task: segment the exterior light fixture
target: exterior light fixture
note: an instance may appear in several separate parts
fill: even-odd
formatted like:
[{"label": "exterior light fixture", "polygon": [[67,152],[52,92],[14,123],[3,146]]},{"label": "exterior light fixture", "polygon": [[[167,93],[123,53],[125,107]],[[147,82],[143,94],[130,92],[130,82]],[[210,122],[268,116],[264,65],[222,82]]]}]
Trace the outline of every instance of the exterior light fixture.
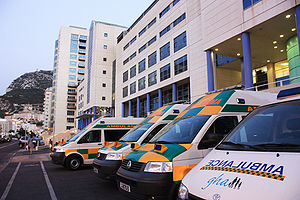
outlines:
[{"label": "exterior light fixture", "polygon": [[240,53],[237,53],[237,56],[240,56]]},{"label": "exterior light fixture", "polygon": [[277,41],[273,41],[273,44],[277,44]]},{"label": "exterior light fixture", "polygon": [[296,31],[296,28],[292,28],[291,31],[294,31],[292,32]]},{"label": "exterior light fixture", "polygon": [[292,16],[289,14],[287,16],[286,14],[286,19],[288,19]]},{"label": "exterior light fixture", "polygon": [[242,38],[237,38],[238,41],[242,40],[240,39]]},{"label": "exterior light fixture", "polygon": [[269,61],[271,60],[267,60],[267,63],[271,62]]},{"label": "exterior light fixture", "polygon": [[279,46],[274,46],[274,49],[277,49],[278,47]]},{"label": "exterior light fixture", "polygon": [[282,34],[281,33],[280,38],[283,38],[285,36]]},{"label": "exterior light fixture", "polygon": [[280,49],[280,52],[284,52],[283,48],[281,51]]},{"label": "exterior light fixture", "polygon": [[215,51],[218,51],[220,49],[216,48]]}]

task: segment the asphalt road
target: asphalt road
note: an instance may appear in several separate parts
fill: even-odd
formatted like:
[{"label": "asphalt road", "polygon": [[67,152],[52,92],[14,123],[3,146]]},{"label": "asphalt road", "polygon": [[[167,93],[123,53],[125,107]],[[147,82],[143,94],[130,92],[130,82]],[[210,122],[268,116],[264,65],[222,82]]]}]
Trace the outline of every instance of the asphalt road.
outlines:
[{"label": "asphalt road", "polygon": [[10,142],[0,144],[0,174],[5,167],[8,163],[10,159],[14,156],[19,149],[18,145],[18,141],[14,140],[13,140]]},{"label": "asphalt road", "polygon": [[[7,147],[0,149],[0,162],[10,161],[6,167],[0,172],[0,200],[29,199],[36,200],[34,199],[53,200],[60,199],[65,200],[70,199],[74,200],[78,199],[82,200],[87,199],[91,200],[95,199],[108,200],[116,199],[121,200],[129,200],[125,197],[116,189],[116,183],[102,180],[95,176],[91,167],[85,167],[77,171],[71,171],[64,168],[62,166],[56,165],[49,161],[37,160],[35,158],[40,159],[41,156],[48,156],[48,150],[35,151],[32,156],[27,155],[28,153],[23,150],[19,151],[17,144],[12,143],[11,147]],[[32,162],[31,163],[31,158],[36,161]],[[14,154],[14,158],[10,159],[13,156]]]}]

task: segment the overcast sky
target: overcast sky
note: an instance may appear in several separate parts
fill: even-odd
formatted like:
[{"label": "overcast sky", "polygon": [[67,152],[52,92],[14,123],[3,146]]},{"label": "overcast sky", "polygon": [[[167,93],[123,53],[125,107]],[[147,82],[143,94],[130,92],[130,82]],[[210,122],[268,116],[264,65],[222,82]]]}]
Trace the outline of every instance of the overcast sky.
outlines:
[{"label": "overcast sky", "polygon": [[54,43],[58,36],[59,30],[61,26],[67,26],[71,25],[89,28],[91,21],[96,20],[125,26],[129,27],[154,0],[61,0],[0,0],[0,57],[1,59],[0,64],[1,68],[0,79],[0,95],[4,94],[6,89],[13,80],[25,73],[43,69],[46,70],[52,70],[53,62]]}]

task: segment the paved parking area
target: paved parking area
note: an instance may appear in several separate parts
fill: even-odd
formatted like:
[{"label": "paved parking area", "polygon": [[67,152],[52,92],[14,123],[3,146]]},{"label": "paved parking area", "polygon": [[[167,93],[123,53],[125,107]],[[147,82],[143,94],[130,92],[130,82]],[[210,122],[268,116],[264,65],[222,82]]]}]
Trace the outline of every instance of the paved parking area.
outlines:
[{"label": "paved parking area", "polygon": [[106,200],[119,199],[128,199],[119,192],[116,187],[116,183],[102,180],[95,176],[92,167],[85,167],[77,171],[71,171],[66,169],[61,166],[53,164],[51,161],[45,160],[49,153],[45,151],[34,152],[32,156],[21,150],[15,156],[0,174],[0,200],[29,199],[41,199],[45,200],[68,199],[87,199],[91,200],[96,199]]}]

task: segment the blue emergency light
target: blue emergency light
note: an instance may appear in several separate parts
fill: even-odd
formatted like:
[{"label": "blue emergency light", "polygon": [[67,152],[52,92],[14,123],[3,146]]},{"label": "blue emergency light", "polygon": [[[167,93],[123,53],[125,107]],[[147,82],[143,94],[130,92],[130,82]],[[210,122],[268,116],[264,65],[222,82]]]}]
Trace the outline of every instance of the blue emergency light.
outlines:
[{"label": "blue emergency light", "polygon": [[246,99],[238,98],[236,99],[238,104],[245,104],[245,100]]},{"label": "blue emergency light", "polygon": [[158,144],[156,144],[154,148],[156,150],[160,151],[162,149],[162,145]]},{"label": "blue emergency light", "polygon": [[100,121],[101,124],[104,124],[106,122],[104,121]]},{"label": "blue emergency light", "polygon": [[174,108],[173,113],[179,113],[179,110],[175,109]]},{"label": "blue emergency light", "polygon": [[296,87],[294,88],[283,90],[280,91],[277,96],[277,99],[285,98],[297,95],[300,95],[300,87]]}]

